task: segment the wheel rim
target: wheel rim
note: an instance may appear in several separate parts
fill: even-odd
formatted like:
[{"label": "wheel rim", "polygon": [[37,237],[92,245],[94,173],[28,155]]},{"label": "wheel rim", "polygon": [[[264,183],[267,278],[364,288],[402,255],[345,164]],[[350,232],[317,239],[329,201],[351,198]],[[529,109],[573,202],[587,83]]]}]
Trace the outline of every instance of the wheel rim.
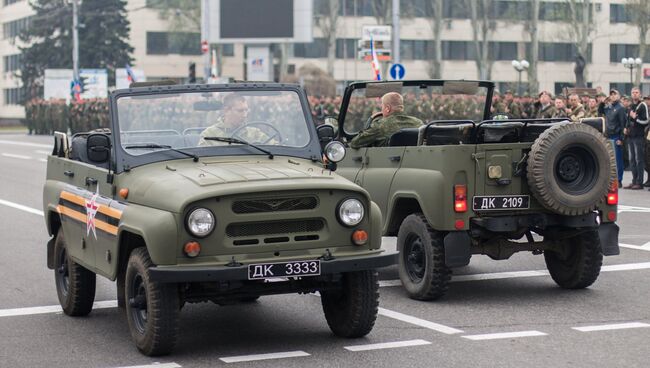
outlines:
[{"label": "wheel rim", "polygon": [[588,192],[595,186],[599,172],[599,168],[591,151],[585,147],[579,146],[574,146],[568,148],[561,152],[555,163],[555,171],[556,182],[563,191],[572,195],[580,195]]},{"label": "wheel rim", "polygon": [[414,282],[419,282],[424,278],[426,263],[425,248],[421,238],[414,234],[409,234],[406,240],[403,254],[405,266],[405,268],[410,279]]},{"label": "wheel rim", "polygon": [[67,297],[69,290],[69,286],[70,282],[69,277],[69,268],[67,254],[65,249],[62,249],[59,255],[57,271],[57,282],[60,291],[63,297]]},{"label": "wheel rim", "polygon": [[134,276],[129,287],[130,291],[129,296],[130,294],[129,302],[131,318],[134,323],[135,328],[137,329],[139,333],[144,334],[146,328],[148,316],[147,305],[146,287],[142,277],[139,273]]}]

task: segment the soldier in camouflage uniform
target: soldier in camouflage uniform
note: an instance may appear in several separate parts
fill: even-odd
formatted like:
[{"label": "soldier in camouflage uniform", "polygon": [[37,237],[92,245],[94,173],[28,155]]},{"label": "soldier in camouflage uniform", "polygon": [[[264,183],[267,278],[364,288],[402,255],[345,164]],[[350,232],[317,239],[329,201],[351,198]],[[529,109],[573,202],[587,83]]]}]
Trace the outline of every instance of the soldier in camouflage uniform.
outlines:
[{"label": "soldier in camouflage uniform", "polygon": [[507,90],[504,96],[505,111],[509,116],[511,118],[518,119],[522,117],[522,109],[518,102],[515,101],[512,90]]},{"label": "soldier in camouflage uniform", "polygon": [[555,118],[568,118],[568,115],[566,111],[566,106],[564,98],[560,96],[556,96],[554,100],[555,111],[552,117]]},{"label": "soldier in camouflage uniform", "polygon": [[243,96],[236,94],[230,94],[223,99],[223,115],[218,118],[216,123],[201,132],[198,146],[225,145],[228,143],[204,139],[207,137],[222,137],[243,139],[247,142],[254,143],[265,143],[274,137],[272,132],[268,134],[255,127],[249,127],[238,132],[236,137],[231,134],[245,125],[249,110],[247,101]]},{"label": "soldier in camouflage uniform", "polygon": [[[362,147],[375,146],[385,146],[391,135],[403,128],[419,128],[422,124],[421,120],[403,113],[404,109],[404,102],[402,96],[398,93],[394,92],[390,92],[382,96],[382,109],[381,113],[382,118],[378,121],[373,123],[371,127],[359,133],[350,143],[350,147],[357,149]],[[379,112],[372,117],[379,117]]]},{"label": "soldier in camouflage uniform", "polygon": [[549,92],[544,91],[539,94],[539,105],[535,115],[535,118],[541,119],[545,119],[552,118],[555,113],[555,107],[551,102],[551,98]]},{"label": "soldier in camouflage uniform", "polygon": [[586,113],[584,108],[578,95],[574,93],[569,96],[569,107],[566,111],[568,116],[572,122],[579,122],[582,118],[586,117]]},{"label": "soldier in camouflage uniform", "polygon": [[588,106],[587,111],[585,117],[589,118],[593,118],[598,117],[598,103],[596,99],[592,97],[590,97],[588,102]]}]

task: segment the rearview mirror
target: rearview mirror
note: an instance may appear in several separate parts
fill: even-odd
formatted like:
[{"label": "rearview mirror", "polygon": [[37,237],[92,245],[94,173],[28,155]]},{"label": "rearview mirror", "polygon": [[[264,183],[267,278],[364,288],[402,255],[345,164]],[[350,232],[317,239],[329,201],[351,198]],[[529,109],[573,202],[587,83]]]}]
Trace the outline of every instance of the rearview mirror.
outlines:
[{"label": "rearview mirror", "polygon": [[89,134],[87,140],[87,156],[90,161],[96,163],[103,163],[108,161],[110,157],[111,148],[111,144],[110,139],[107,135],[100,133]]}]

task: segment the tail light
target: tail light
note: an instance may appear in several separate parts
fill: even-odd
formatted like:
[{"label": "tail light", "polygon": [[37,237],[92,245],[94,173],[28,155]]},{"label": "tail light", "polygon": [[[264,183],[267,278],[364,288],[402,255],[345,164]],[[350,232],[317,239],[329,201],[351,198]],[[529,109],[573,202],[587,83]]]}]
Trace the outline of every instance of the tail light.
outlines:
[{"label": "tail light", "polygon": [[607,195],[607,204],[610,205],[617,205],[618,203],[618,186],[616,180],[613,185],[610,188]]},{"label": "tail light", "polygon": [[454,185],[454,211],[458,213],[462,213],[467,211],[467,186],[463,184]]}]

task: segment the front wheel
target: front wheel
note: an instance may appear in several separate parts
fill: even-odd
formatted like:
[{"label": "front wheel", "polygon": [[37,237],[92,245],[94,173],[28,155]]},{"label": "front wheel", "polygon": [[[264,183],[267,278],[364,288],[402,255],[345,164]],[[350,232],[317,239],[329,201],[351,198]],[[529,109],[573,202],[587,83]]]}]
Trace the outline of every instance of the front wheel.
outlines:
[{"label": "front wheel", "polygon": [[595,282],[599,275],[602,264],[603,255],[599,237],[597,230],[591,230],[576,236],[566,239],[558,241],[563,248],[562,252],[545,251],[544,255],[547,267],[552,278],[560,287],[568,289],[580,289],[588,287]]},{"label": "front wheel", "polygon": [[338,336],[352,338],[366,336],[373,329],[378,312],[379,295],[378,274],[375,270],[344,273],[340,290],[321,291],[321,299],[324,313],[328,324],[333,333]]},{"label": "front wheel", "polygon": [[175,284],[158,283],[150,280],[149,269],[153,264],[146,249],[142,247],[136,249],[131,253],[126,270],[125,285],[125,299],[127,319],[131,335],[138,349],[147,356],[156,356],[169,354],[173,350],[178,332],[180,300],[178,291]]},{"label": "front wheel", "polygon": [[445,265],[444,248],[442,236],[431,228],[423,214],[412,214],[405,218],[399,229],[397,240],[397,245],[399,252],[399,273],[400,279],[410,298],[418,300],[434,300],[443,296],[448,289],[452,271]]},{"label": "front wheel", "polygon": [[55,268],[54,266],[56,288],[59,301],[64,313],[70,316],[83,316],[87,315],[91,312],[95,296],[96,284],[96,275],[90,271],[73,261],[69,256],[62,228],[59,228],[55,242]]}]

